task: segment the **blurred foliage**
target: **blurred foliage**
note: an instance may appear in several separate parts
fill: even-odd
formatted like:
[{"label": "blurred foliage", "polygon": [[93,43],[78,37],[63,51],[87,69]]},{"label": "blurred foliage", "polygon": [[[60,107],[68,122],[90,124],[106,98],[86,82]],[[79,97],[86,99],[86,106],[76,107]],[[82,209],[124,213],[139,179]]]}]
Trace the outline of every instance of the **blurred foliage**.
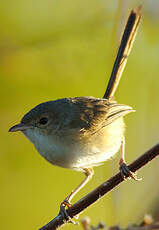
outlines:
[{"label": "blurred foliage", "polygon": [[[1,104],[0,109],[1,118],[0,122],[1,132],[0,136],[1,144],[0,163],[0,202],[1,206],[0,215],[1,229],[37,229],[54,217],[59,212],[59,204],[63,199],[80,181],[84,176],[80,173],[53,166],[47,162],[37,153],[32,144],[27,141],[21,133],[11,134],[7,132],[9,128],[20,120],[24,114],[34,106],[44,101],[65,97],[82,96],[89,96],[102,97],[104,93],[112,67],[119,41],[119,35],[130,10],[139,4],[143,4],[143,17],[132,52],[122,78],[116,97],[118,102],[130,105],[136,109],[136,113],[128,115],[125,120],[127,125],[126,138],[126,160],[130,162],[157,142],[159,138],[159,131],[158,118],[159,114],[158,97],[159,80],[158,71],[159,49],[159,6],[158,1],[148,0],[143,1],[131,0],[127,1],[93,0],[82,1],[64,0],[33,0],[1,0],[0,15],[0,89]],[[159,199],[158,195],[159,187],[157,175],[159,171],[159,161],[155,160],[139,172],[139,177],[144,177],[142,182],[127,181],[80,216],[86,215],[93,219],[95,224],[102,220],[109,225],[119,224],[123,226],[131,222],[139,221],[145,212],[151,212]],[[91,182],[77,195],[74,201],[98,185],[113,174],[118,171],[119,153],[116,158],[95,169],[95,175]],[[75,229],[75,226],[67,225],[63,229]]]}]

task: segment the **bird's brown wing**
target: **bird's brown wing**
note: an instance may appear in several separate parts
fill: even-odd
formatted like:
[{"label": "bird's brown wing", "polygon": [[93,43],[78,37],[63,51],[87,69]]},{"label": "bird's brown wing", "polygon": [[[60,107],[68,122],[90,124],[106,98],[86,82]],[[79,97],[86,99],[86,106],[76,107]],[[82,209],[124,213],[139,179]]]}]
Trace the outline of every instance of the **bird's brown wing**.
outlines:
[{"label": "bird's brown wing", "polygon": [[107,119],[105,121],[105,126],[108,125],[117,119],[124,116],[129,113],[132,112],[136,111],[132,109],[132,107],[125,105],[121,104],[113,103],[110,102],[109,111],[108,109]]},{"label": "bird's brown wing", "polygon": [[126,105],[118,104],[114,101],[109,101],[111,100],[97,98],[89,97],[79,97],[77,98],[70,98],[71,106],[75,108],[73,109],[74,113],[70,120],[70,127],[73,129],[79,129],[82,131],[88,131],[95,132],[103,127],[107,126],[108,125],[117,119],[133,111],[134,111],[131,107]]}]

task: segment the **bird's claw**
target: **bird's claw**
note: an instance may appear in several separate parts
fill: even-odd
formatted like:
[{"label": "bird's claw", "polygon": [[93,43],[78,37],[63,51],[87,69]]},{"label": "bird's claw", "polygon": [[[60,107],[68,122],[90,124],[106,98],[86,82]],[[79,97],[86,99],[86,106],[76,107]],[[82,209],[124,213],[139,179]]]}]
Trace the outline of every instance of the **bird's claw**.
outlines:
[{"label": "bird's claw", "polygon": [[143,178],[138,178],[136,174],[136,173],[131,172],[125,162],[121,162],[123,163],[120,163],[120,171],[121,175],[124,180],[127,180],[127,177],[129,179],[133,179],[137,181],[141,181],[142,179]]},{"label": "bird's claw", "polygon": [[65,198],[65,200],[61,203],[60,208],[62,206],[63,207],[67,207],[67,208],[71,207],[71,204],[67,198]]},{"label": "bird's claw", "polygon": [[60,211],[59,214],[64,218],[62,219],[66,220],[66,222],[73,223],[71,224],[78,225],[78,223],[72,220],[72,219],[68,214],[67,209],[66,211],[66,206],[68,208],[72,206],[70,202],[69,202],[67,198],[61,203],[60,207]]}]

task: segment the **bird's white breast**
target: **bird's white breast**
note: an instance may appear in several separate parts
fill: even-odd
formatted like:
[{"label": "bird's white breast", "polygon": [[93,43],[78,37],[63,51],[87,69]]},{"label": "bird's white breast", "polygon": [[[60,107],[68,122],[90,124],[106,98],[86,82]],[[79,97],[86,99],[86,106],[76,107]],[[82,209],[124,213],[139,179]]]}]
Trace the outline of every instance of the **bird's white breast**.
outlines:
[{"label": "bird's white breast", "polygon": [[56,165],[67,168],[71,168],[76,170],[80,170],[82,168],[86,168],[98,165],[102,162],[105,161],[111,157],[119,150],[121,144],[121,140],[124,131],[124,127],[118,124],[123,123],[123,119],[119,119],[110,125],[104,130],[103,129],[98,133],[90,138],[85,144],[81,141],[73,141],[70,136],[70,139],[65,137],[61,138],[53,135],[47,135],[41,132],[39,128],[29,129],[23,131],[24,135],[32,142],[39,153],[47,160],[53,164]]},{"label": "bird's white breast", "polygon": [[58,141],[51,136],[45,135],[38,131],[38,129],[34,128],[36,129],[29,129],[23,132],[26,137],[32,142],[37,150],[40,154],[42,156],[47,160],[52,163],[56,165],[57,164],[58,166],[58,161],[59,161],[63,162],[64,158],[64,152],[66,151],[65,148],[62,143],[58,143],[60,142]]}]

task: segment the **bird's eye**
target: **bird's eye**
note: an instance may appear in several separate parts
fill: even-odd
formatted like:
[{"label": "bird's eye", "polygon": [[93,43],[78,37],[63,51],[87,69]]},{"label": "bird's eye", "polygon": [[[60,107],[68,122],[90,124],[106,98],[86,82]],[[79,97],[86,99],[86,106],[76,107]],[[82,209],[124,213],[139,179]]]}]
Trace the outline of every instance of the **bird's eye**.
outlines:
[{"label": "bird's eye", "polygon": [[47,124],[48,120],[48,118],[46,117],[42,117],[39,122],[42,126],[43,125]]}]

